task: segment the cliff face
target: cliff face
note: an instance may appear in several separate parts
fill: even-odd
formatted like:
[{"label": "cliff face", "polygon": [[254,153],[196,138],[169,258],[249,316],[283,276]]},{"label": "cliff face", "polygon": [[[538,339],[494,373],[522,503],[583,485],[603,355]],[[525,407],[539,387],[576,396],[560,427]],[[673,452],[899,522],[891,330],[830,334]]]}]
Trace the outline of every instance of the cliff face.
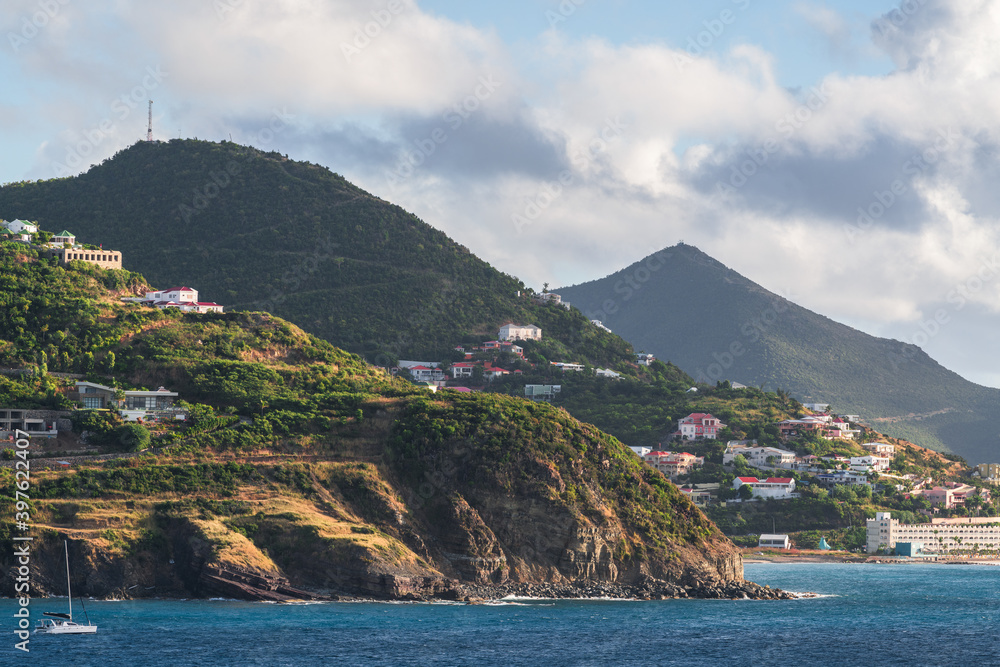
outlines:
[{"label": "cliff face", "polygon": [[[61,540],[70,539],[74,590],[83,595],[123,597],[222,595],[280,599],[283,590],[385,598],[462,597],[464,587],[603,584],[634,585],[652,580],[697,588],[742,582],[743,568],[739,552],[675,487],[613,439],[551,407],[498,395],[438,400],[412,399],[380,412],[360,435],[367,449],[352,448],[355,461],[318,461],[241,467],[244,482],[230,499],[129,497],[113,492],[98,500],[55,500],[39,502],[38,520],[46,529],[33,545],[33,593],[64,593]],[[128,474],[132,477],[161,478],[168,466],[149,466]],[[91,473],[95,489],[118,484],[110,471]],[[4,578],[3,593],[12,593],[13,579]]]}]

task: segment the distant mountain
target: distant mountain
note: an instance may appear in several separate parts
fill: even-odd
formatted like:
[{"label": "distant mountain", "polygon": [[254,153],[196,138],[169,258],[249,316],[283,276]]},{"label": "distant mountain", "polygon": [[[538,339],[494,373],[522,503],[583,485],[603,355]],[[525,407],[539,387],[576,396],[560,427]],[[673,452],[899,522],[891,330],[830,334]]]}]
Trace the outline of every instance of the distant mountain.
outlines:
[{"label": "distant mountain", "polygon": [[943,367],[915,346],[894,340],[873,337],[796,305],[745,278],[694,247],[682,244],[658,252],[605,278],[557,290],[588,317],[598,319],[641,351],[649,352],[680,367],[701,382],[733,381],[787,390],[800,401],[830,403],[839,412],[856,413],[877,430],[940,450],[950,450],[972,461],[996,461],[1000,455],[1000,390],[978,386]]},{"label": "distant mountain", "polygon": [[185,284],[198,289],[202,299],[219,302],[231,310],[265,310],[292,321],[309,332],[374,361],[393,357],[442,359],[457,343],[495,338],[499,326],[510,321],[540,325],[545,340],[538,353],[550,358],[613,366],[633,358],[626,342],[589,324],[578,312],[532,304],[521,281],[497,270],[442,233],[401,208],[361,190],[327,168],[227,142],[174,141],[137,143],[78,177],[0,186],[0,217],[36,220],[48,231],[70,230],[79,240],[123,251],[125,268],[142,273],[159,289]]}]

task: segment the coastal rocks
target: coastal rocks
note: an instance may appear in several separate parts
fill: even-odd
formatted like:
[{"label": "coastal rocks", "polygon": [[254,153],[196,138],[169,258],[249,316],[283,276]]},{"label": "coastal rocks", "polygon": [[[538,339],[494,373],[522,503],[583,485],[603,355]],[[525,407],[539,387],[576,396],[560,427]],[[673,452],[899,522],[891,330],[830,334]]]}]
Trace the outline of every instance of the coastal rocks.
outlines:
[{"label": "coastal rocks", "polygon": [[637,584],[624,584],[608,582],[597,583],[582,581],[565,584],[544,583],[540,584],[527,583],[498,586],[465,586],[460,589],[464,601],[472,601],[508,598],[583,599],[619,599],[660,600],[671,599],[786,600],[795,598],[791,593],[745,581],[737,582],[700,582],[696,585],[684,585],[650,578]]}]

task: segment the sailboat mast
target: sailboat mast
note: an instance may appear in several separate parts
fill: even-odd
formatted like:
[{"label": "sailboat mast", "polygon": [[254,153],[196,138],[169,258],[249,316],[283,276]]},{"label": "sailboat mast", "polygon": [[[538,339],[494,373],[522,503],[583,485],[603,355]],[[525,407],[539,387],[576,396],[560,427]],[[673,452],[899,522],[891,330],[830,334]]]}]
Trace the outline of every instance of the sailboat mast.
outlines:
[{"label": "sailboat mast", "polygon": [[69,620],[72,621],[72,597],[70,585],[70,575],[68,555],[68,540],[64,540],[64,545],[66,562],[67,584],[67,589],[69,601]]}]

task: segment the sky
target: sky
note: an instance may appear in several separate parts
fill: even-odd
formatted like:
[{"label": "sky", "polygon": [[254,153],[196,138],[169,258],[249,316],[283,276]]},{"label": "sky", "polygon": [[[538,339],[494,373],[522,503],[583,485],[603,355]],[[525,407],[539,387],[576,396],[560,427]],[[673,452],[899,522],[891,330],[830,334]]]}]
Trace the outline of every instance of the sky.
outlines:
[{"label": "sky", "polygon": [[764,287],[841,323],[918,345],[946,367],[979,384],[1000,387],[1000,187],[1000,135],[1000,0],[813,1],[809,0],[707,0],[703,2],[606,0],[509,0],[503,3],[436,0],[6,0],[0,23],[0,183],[77,175],[146,136],[148,101],[153,100],[155,138],[229,139],[324,165],[365,189],[413,212],[487,261],[538,289],[598,279],[679,240],[695,246]]}]

